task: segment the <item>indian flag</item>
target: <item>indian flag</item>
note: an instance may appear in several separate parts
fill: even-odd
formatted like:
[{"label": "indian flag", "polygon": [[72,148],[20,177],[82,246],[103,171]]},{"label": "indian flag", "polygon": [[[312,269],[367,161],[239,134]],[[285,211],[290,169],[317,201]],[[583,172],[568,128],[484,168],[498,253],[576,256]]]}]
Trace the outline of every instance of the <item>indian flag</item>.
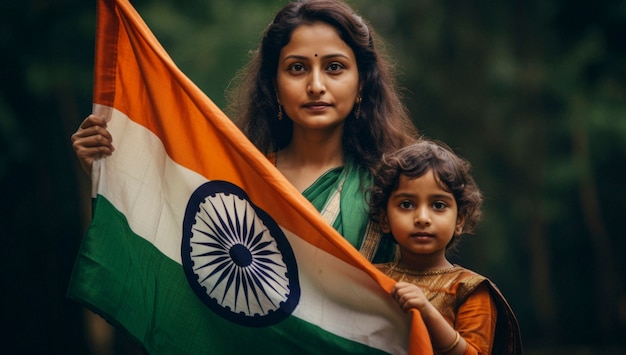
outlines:
[{"label": "indian flag", "polygon": [[94,163],[93,181],[94,216],[76,261],[68,292],[69,297],[82,303],[134,337],[151,354],[282,354],[305,353],[326,354],[349,353],[433,354],[428,334],[418,313],[404,314],[388,294],[394,282],[378,271],[326,223],[310,203],[304,199],[232,123],[173,63],[128,0],[99,0],[98,13],[94,95],[94,112],[106,118],[117,149],[112,156]]}]

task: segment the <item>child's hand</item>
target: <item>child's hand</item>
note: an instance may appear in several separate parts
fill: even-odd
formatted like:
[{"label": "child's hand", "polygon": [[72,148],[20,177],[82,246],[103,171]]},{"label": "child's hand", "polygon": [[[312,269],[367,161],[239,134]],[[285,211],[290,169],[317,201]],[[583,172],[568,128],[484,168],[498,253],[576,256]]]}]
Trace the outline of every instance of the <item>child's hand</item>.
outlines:
[{"label": "child's hand", "polygon": [[392,299],[395,299],[403,310],[403,311],[408,312],[412,308],[418,309],[420,312],[430,305],[429,301],[425,296],[422,290],[417,286],[413,284],[404,282],[397,282],[394,286],[391,292]]}]

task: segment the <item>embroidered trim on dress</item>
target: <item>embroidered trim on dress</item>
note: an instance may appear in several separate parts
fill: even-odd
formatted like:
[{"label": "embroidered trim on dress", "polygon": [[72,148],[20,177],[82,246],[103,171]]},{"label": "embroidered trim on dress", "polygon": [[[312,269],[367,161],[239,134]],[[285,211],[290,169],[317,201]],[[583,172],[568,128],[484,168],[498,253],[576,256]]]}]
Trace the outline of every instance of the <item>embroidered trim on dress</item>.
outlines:
[{"label": "embroidered trim on dress", "polygon": [[389,269],[386,273],[387,277],[394,272],[397,272],[413,276],[426,276],[439,275],[449,273],[458,269],[460,267],[457,265],[453,265],[452,267],[440,269],[432,270],[428,270],[422,271],[398,267],[398,261],[391,264]]}]

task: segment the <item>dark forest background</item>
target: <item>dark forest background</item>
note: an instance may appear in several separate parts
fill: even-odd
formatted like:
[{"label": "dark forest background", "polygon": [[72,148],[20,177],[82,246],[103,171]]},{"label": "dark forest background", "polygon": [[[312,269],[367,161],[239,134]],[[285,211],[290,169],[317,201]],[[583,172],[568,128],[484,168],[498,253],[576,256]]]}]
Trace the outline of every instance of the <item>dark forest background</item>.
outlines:
[{"label": "dark forest background", "polygon": [[[455,261],[490,277],[497,283],[518,314],[527,354],[626,354],[626,240],[622,227],[626,214],[626,1],[526,0],[490,1],[466,0],[351,0],[351,4],[373,24],[397,66],[409,109],[421,133],[446,142],[474,164],[476,179],[486,195],[485,220],[475,234],[465,238]],[[0,221],[2,275],[0,352],[27,354],[134,354],[138,350],[124,335],[112,333],[65,296],[68,279],[90,214],[89,181],[79,167],[69,137],[90,112],[95,25],[95,1],[73,0],[2,1],[0,8]],[[262,30],[284,1],[139,0],[132,2],[182,70],[220,106],[224,108],[224,91],[257,44]]]}]

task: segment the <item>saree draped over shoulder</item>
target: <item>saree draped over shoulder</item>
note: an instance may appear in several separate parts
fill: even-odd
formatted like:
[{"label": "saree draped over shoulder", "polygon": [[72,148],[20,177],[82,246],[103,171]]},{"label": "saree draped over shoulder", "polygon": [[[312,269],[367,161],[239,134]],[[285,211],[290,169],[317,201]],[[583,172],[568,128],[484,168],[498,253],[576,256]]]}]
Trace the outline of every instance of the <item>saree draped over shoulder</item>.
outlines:
[{"label": "saree draped over shoulder", "polygon": [[[396,244],[392,239],[383,236],[375,223],[369,223],[368,210],[365,193],[373,181],[369,171],[347,161],[345,166],[332,169],[322,175],[302,193],[322,215],[326,221],[334,227],[350,244],[356,248],[369,260],[376,263],[388,262],[394,260],[396,253]],[[268,154],[270,161],[275,162],[275,154]]]},{"label": "saree draped over shoulder", "polygon": [[427,272],[422,272],[400,268],[395,262],[376,265],[378,269],[396,281],[403,281],[412,283],[420,287],[428,299],[440,312],[448,322],[458,331],[468,344],[466,348],[465,354],[522,354],[521,336],[517,319],[509,304],[494,283],[485,277],[463,267],[456,265],[452,268]]}]

